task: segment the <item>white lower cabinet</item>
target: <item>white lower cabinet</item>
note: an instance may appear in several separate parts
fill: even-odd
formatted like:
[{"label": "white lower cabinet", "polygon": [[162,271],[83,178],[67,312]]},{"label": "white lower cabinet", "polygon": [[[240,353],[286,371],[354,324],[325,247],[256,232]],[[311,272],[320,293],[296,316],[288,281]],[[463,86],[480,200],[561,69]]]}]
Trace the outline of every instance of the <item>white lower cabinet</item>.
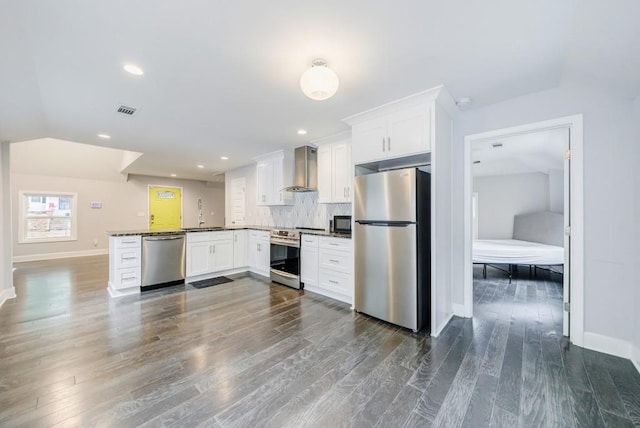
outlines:
[{"label": "white lower cabinet", "polygon": [[141,235],[133,236],[111,236],[109,239],[109,273],[108,290],[111,296],[115,297],[128,294],[139,293],[141,284]]},{"label": "white lower cabinet", "polygon": [[305,289],[351,304],[353,303],[353,290],[354,286],[353,271],[353,252],[351,239],[305,235],[303,234],[301,246],[301,282],[305,284]]},{"label": "white lower cabinet", "polygon": [[249,230],[249,244],[248,259],[250,271],[260,275],[268,277],[270,269],[270,235],[268,231],[263,231]]},{"label": "white lower cabinet", "polygon": [[301,240],[300,261],[300,280],[304,285],[305,287],[310,286],[317,286],[319,278],[319,266],[318,262],[319,258],[318,236],[302,234]]},{"label": "white lower cabinet", "polygon": [[213,238],[211,243],[212,261],[212,272],[219,272],[233,269],[234,265],[234,242],[233,231],[225,231],[223,232],[213,232]]},{"label": "white lower cabinet", "polygon": [[186,277],[193,277],[228,270],[234,268],[234,244],[233,231],[224,231],[220,232],[195,232],[187,234],[186,247],[187,254],[186,261]]},{"label": "white lower cabinet", "polygon": [[248,266],[248,230],[237,230],[233,232],[233,268],[240,268]]}]

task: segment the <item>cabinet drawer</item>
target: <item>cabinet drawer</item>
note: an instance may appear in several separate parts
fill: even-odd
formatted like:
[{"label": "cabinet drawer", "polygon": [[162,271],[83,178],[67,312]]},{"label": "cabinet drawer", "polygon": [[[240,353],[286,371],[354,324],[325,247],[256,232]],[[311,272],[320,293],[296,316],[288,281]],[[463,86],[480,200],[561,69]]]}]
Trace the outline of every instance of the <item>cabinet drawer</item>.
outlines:
[{"label": "cabinet drawer", "polygon": [[267,240],[267,242],[270,238],[270,235],[268,231],[249,230],[249,234],[250,238],[258,240]]},{"label": "cabinet drawer", "polygon": [[233,240],[233,231],[223,231],[221,232],[213,232],[211,237],[212,241],[231,240]]},{"label": "cabinet drawer", "polygon": [[212,237],[213,233],[209,232],[195,232],[191,233],[187,233],[186,242],[189,243],[204,242],[208,242],[212,240]]},{"label": "cabinet drawer", "polygon": [[319,247],[329,249],[347,251],[352,251],[352,239],[342,238],[324,237],[320,237],[319,242]]},{"label": "cabinet drawer", "polygon": [[351,274],[353,269],[350,252],[321,249],[319,255],[319,265],[321,269],[328,269]]},{"label": "cabinet drawer", "polygon": [[302,247],[312,247],[316,248],[318,247],[319,237],[314,235],[302,234],[301,237],[301,243]]},{"label": "cabinet drawer", "polygon": [[350,296],[352,295],[353,283],[352,276],[348,274],[321,269],[319,276],[319,286],[327,290],[344,295]]},{"label": "cabinet drawer", "polygon": [[141,285],[141,272],[139,267],[134,268],[117,269],[115,272],[115,288],[123,288],[136,287]]},{"label": "cabinet drawer", "polygon": [[136,267],[140,266],[141,258],[141,248],[134,248],[128,249],[119,249],[114,253],[115,259],[115,265],[116,269],[125,268]]},{"label": "cabinet drawer", "polygon": [[133,236],[125,236],[115,237],[115,248],[141,248],[141,235],[135,235]]}]

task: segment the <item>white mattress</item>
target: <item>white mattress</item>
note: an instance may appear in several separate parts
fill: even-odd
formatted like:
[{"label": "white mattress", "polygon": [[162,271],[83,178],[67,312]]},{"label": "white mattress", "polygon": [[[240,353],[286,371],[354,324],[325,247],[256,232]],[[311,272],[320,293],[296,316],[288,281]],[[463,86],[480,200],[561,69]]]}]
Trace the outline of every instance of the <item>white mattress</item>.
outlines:
[{"label": "white mattress", "polygon": [[564,264],[564,248],[562,247],[527,241],[508,239],[502,240],[473,240],[473,263],[500,264],[559,265]]}]

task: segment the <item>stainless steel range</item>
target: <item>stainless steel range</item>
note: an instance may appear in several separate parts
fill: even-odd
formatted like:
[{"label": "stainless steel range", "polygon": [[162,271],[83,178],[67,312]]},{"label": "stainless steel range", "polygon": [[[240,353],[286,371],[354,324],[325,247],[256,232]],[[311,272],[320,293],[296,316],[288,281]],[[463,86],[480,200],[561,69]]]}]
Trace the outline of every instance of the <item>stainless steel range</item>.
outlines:
[{"label": "stainless steel range", "polygon": [[271,231],[270,244],[270,279],[274,282],[282,284],[293,288],[300,289],[300,282],[299,278],[300,270],[300,231],[291,229],[275,229]]}]

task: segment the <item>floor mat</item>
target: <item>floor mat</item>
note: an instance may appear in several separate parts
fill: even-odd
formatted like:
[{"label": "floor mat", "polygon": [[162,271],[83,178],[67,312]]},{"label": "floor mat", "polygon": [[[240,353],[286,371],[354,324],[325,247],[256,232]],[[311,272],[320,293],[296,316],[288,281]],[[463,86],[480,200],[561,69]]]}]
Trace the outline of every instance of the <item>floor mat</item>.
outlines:
[{"label": "floor mat", "polygon": [[222,284],[230,282],[234,280],[224,276],[220,276],[222,277],[218,277],[197,281],[188,283],[195,288],[200,289],[208,287]]}]

